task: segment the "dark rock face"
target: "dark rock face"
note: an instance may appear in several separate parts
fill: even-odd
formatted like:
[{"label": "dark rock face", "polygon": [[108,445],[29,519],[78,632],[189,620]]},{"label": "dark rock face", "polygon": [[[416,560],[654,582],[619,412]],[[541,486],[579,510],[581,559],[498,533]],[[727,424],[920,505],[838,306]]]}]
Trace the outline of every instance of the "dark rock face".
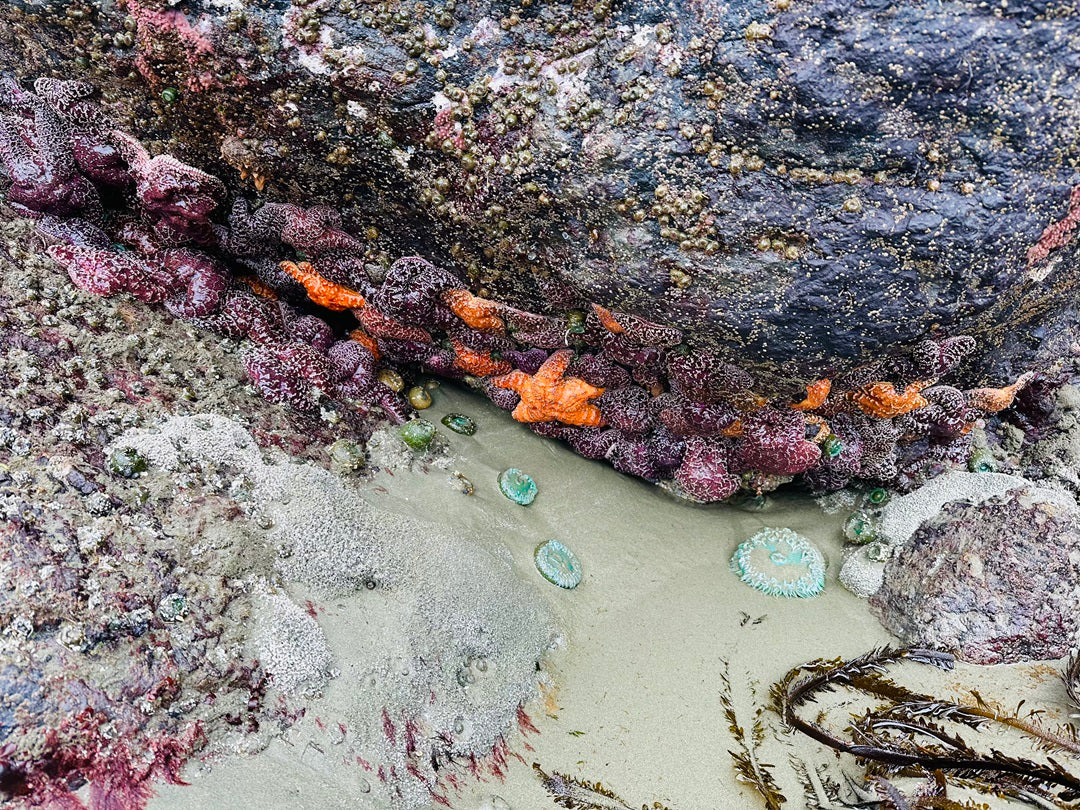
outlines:
[{"label": "dark rock face", "polygon": [[901,552],[888,563],[883,586],[870,600],[884,626],[905,644],[947,650],[972,663],[991,664],[1056,658],[1067,654],[1080,627],[1080,512],[1056,504],[1033,502],[1031,495],[1022,489],[978,505],[956,502],[946,505],[938,517],[921,525]]},{"label": "dark rock face", "polygon": [[585,299],[683,330],[688,340],[754,372],[764,394],[787,393],[811,377],[829,376],[930,336],[972,334],[980,343],[962,382],[1003,384],[1027,368],[1048,366],[1074,342],[1076,286],[1080,269],[1080,169],[1080,18],[1063,6],[1038,2],[982,7],[969,3],[759,2],[521,3],[363,3],[353,0],[241,3],[147,0],[108,3],[15,1],[0,8],[0,67],[24,79],[47,74],[86,79],[105,91],[106,106],[122,128],[224,178],[231,191],[294,204],[326,203],[342,211],[346,229],[367,237],[370,263],[418,253],[469,279],[473,291],[535,311],[563,312]]}]

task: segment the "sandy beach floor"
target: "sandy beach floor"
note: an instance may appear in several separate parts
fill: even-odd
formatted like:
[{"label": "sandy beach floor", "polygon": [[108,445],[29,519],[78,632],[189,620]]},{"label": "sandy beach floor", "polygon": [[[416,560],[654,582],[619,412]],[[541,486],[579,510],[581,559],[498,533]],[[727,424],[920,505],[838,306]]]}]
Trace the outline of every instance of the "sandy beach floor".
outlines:
[{"label": "sandy beach floor", "polygon": [[[820,657],[854,656],[891,640],[864,603],[837,583],[845,510],[828,515],[810,496],[783,492],[769,498],[766,508],[753,511],[728,505],[698,507],[677,501],[657,488],[577,456],[558,443],[538,437],[464,388],[443,384],[425,417],[436,423],[447,412],[469,413],[479,427],[474,437],[460,436],[439,427],[452,455],[448,468],[379,474],[363,486],[374,504],[474,536],[494,552],[505,546],[513,556],[515,575],[537,584],[563,629],[565,643],[544,662],[555,684],[526,708],[540,733],[511,740],[512,759],[505,779],[465,783],[452,805],[470,810],[555,807],[530,765],[604,785],[623,799],[610,807],[753,808],[762,806],[760,796],[738,782],[727,751],[735,747],[720,700],[725,672],[731,683],[731,700],[744,725],[768,699],[768,686],[797,664]],[[333,691],[363,688],[337,678],[322,705],[315,699],[304,719],[261,754],[192,764],[185,773],[190,787],[161,786],[151,810],[202,808],[359,808],[379,806],[365,797],[366,779],[356,767],[343,761],[325,727],[333,725]],[[766,597],[739,582],[728,566],[734,548],[759,528],[790,527],[819,545],[829,561],[825,594],[809,600]],[[952,673],[914,671],[910,684],[959,696],[974,688],[1010,707],[1022,699],[1063,715],[1065,694],[1055,668],[1042,663],[1003,667],[958,666]],[[820,766],[821,779],[840,779],[840,770],[859,773],[851,761],[839,765],[829,752],[806,738],[781,736],[775,714],[761,714],[769,733],[760,750],[792,807],[814,806],[796,772]],[[578,554],[585,571],[583,584],[567,592],[542,581],[531,560],[534,547],[548,538],[559,538]],[[533,504],[523,508],[499,494],[497,472],[514,465],[534,476],[540,492]],[[331,637],[350,631],[336,622],[332,606],[318,619]],[[455,471],[472,481],[476,494],[464,495]]]}]

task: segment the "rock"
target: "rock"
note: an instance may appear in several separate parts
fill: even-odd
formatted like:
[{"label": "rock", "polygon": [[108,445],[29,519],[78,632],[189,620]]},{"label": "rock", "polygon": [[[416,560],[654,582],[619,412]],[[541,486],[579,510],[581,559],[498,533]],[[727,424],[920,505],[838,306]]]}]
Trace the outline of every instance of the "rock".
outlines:
[{"label": "rock", "polygon": [[[881,540],[897,549],[903,547],[922,523],[933,518],[946,503],[960,501],[975,504],[1018,488],[1035,487],[1029,481],[1019,476],[1000,473],[973,473],[954,471],[937,477],[910,493],[893,499],[882,509],[877,533]],[[1069,494],[1041,487],[1031,490],[1042,500],[1059,502],[1065,506],[1076,505]]]},{"label": "rock", "polygon": [[1076,110],[1080,89],[1079,18],[1049,14],[1045,2],[980,6],[956,0],[927,4],[857,4],[835,0],[667,3],[578,4],[556,0],[521,11],[487,0],[447,7],[436,2],[235,4],[203,0],[87,4],[70,0],[18,0],[0,5],[0,69],[26,80],[48,75],[82,79],[99,88],[118,127],[224,179],[231,196],[333,206],[349,231],[367,238],[371,263],[416,253],[469,278],[475,288],[535,312],[542,304],[563,313],[585,299],[681,329],[693,344],[715,349],[755,374],[765,395],[874,359],[931,334],[971,333],[980,341],[965,377],[998,385],[1066,354],[1077,335],[1074,291],[1080,269]]},{"label": "rock", "polygon": [[886,566],[884,583],[870,601],[882,624],[905,644],[946,650],[971,663],[990,664],[1058,658],[1068,653],[1080,628],[1080,510],[1060,502],[1048,502],[1026,490],[1015,490],[975,504],[956,502],[945,505],[938,516],[922,524]]},{"label": "rock", "polygon": [[859,546],[846,549],[844,560],[839,573],[839,580],[846,589],[860,598],[869,598],[880,588],[883,582],[885,573],[885,561],[871,559],[867,546]]}]

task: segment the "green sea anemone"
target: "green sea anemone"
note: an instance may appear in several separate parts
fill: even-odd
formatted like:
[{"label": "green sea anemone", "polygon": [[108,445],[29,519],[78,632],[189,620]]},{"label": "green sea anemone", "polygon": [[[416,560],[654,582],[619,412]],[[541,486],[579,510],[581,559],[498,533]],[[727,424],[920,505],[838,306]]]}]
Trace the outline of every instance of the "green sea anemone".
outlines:
[{"label": "green sea anemone", "polygon": [[731,568],[743,582],[768,595],[805,598],[815,596],[823,591],[825,583],[825,561],[823,555],[810,541],[787,528],[765,528],[737,547],[731,559]]},{"label": "green sea anemone", "polygon": [[404,443],[414,450],[425,450],[432,444],[436,431],[435,425],[423,419],[414,419],[398,427],[398,433]]},{"label": "green sea anemone", "polygon": [[575,554],[560,541],[552,539],[536,547],[534,554],[534,561],[538,570],[545,579],[562,588],[571,589],[577,586],[582,580],[582,571],[580,563]]},{"label": "green sea anemone", "polygon": [[993,472],[997,471],[997,464],[995,459],[991,453],[986,448],[981,448],[973,451],[968,461],[968,469],[972,472],[980,473]]},{"label": "green sea anemone", "polygon": [[845,536],[850,542],[860,545],[864,545],[877,540],[877,521],[873,515],[866,511],[860,510],[851,514],[845,522],[843,531]]},{"label": "green sea anemone", "polygon": [[523,506],[527,506],[533,502],[538,492],[537,485],[531,476],[516,468],[508,468],[499,474],[498,479],[499,488],[505,497]]}]

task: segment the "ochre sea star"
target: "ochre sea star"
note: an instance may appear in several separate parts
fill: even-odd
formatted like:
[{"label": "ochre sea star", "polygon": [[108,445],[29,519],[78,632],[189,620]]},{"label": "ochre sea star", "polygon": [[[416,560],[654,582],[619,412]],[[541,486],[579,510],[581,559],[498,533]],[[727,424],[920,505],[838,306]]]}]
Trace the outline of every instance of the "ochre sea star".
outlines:
[{"label": "ochre sea star", "polygon": [[927,383],[917,381],[906,386],[902,392],[898,392],[893,384],[885,382],[870,383],[850,393],[849,398],[862,412],[880,419],[889,419],[926,406],[929,402],[918,392],[927,387]]},{"label": "ochre sea star", "polygon": [[588,401],[601,395],[605,389],[593,386],[580,379],[564,376],[573,356],[573,352],[569,350],[560,350],[551,355],[534,375],[530,376],[520,371],[514,371],[491,380],[496,387],[512,390],[520,395],[521,401],[513,411],[513,417],[520,422],[533,422],[556,421],[566,424],[587,427],[598,427],[605,423],[599,408]]},{"label": "ochre sea star", "polygon": [[295,263],[283,260],[280,264],[281,269],[305,287],[310,299],[318,305],[333,311],[344,311],[350,309],[363,309],[366,305],[366,300],[360,293],[329,281],[316,273],[310,263],[305,262]]}]

